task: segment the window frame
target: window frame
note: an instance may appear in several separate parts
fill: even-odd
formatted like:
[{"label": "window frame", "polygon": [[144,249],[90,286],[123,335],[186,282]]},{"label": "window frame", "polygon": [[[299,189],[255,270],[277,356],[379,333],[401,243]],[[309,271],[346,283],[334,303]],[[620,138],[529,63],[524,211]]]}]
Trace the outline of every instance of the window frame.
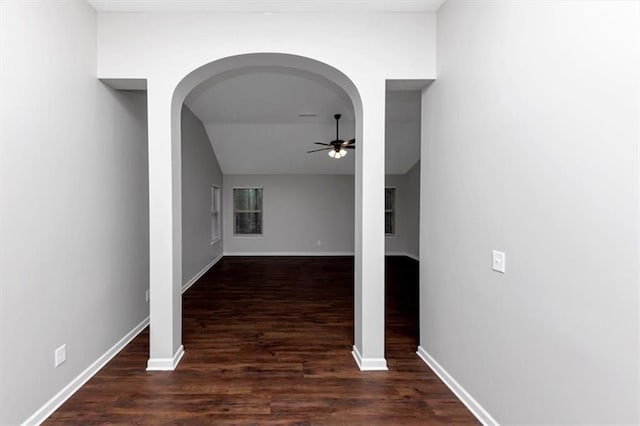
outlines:
[{"label": "window frame", "polygon": [[218,185],[212,184],[210,189],[211,199],[210,211],[211,215],[211,233],[210,244],[213,245],[218,242],[222,239],[222,211],[221,207],[222,197],[222,188]]},{"label": "window frame", "polygon": [[[385,207],[384,211],[385,217],[385,237],[395,237],[397,233],[396,224],[396,212],[397,214],[396,205],[396,200],[397,188],[394,186],[385,186]],[[387,190],[392,190],[393,197],[391,205],[391,209],[386,209],[387,202],[386,198]],[[386,214],[391,212],[391,233],[387,233],[386,226]]]},{"label": "window frame", "polygon": [[[264,187],[260,186],[234,186],[232,189],[232,198],[233,230],[233,238],[263,238],[264,232]],[[236,210],[235,199],[234,195],[236,190],[247,190],[245,189],[260,190],[262,193],[260,210]],[[260,213],[261,219],[261,233],[254,233],[250,234],[242,233],[236,233],[237,227],[236,217],[238,212],[243,213]]]}]

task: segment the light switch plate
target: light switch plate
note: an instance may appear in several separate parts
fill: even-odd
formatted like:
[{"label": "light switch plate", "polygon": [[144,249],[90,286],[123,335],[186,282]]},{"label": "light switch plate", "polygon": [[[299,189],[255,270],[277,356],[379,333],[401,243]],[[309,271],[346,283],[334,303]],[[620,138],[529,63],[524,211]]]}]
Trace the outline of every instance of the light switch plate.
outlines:
[{"label": "light switch plate", "polygon": [[492,253],[492,268],[493,270],[501,273],[505,273],[506,267],[506,257],[504,252],[493,250]]},{"label": "light switch plate", "polygon": [[63,345],[56,349],[54,355],[54,364],[56,368],[66,360],[66,344],[63,344]]}]

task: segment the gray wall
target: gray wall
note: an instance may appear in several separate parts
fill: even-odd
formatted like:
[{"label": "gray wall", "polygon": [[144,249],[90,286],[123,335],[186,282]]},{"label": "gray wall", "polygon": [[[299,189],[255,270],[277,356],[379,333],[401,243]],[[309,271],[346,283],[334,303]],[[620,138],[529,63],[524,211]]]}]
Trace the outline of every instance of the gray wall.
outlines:
[{"label": "gray wall", "polygon": [[[15,424],[25,420],[149,315],[144,291],[148,288],[148,210],[146,98],[143,94],[115,92],[96,80],[96,12],[84,2],[2,2],[0,6],[0,104],[1,160],[0,313],[0,424]],[[63,344],[67,346],[67,361],[54,369],[54,349]]]},{"label": "gray wall", "polygon": [[402,216],[406,222],[404,226],[407,231],[405,242],[405,250],[409,255],[419,259],[420,255],[419,246],[420,210],[421,206],[420,199],[420,162],[418,161],[405,175],[406,190],[405,188],[406,199],[405,204],[406,213]]},{"label": "gray wall", "polygon": [[[354,232],[354,177],[350,175],[224,175],[223,203],[224,219],[224,254],[353,254]],[[419,174],[419,163],[406,175],[387,175],[387,182],[396,187],[397,236],[387,238],[387,252],[395,254],[409,254],[417,257],[418,228],[416,211],[418,207],[419,185],[414,176]],[[260,236],[233,236],[233,206],[232,193],[234,187],[264,187],[263,224],[264,234]]]},{"label": "gray wall", "polygon": [[222,239],[212,245],[211,240],[211,185],[222,186],[222,173],[203,124],[186,106],[182,108],[182,143],[181,147],[182,161],[182,238],[183,284],[186,284],[222,253]]},{"label": "gray wall", "polygon": [[419,260],[419,210],[420,204],[419,200],[420,194],[420,163],[419,161],[404,175],[387,175],[385,178],[385,183],[387,187],[395,187],[396,229],[395,235],[391,236],[386,236],[385,243],[385,252],[388,254],[407,255]]},{"label": "gray wall", "polygon": [[[352,254],[354,238],[354,176],[348,175],[224,175],[223,205],[224,213],[224,254],[261,253],[333,253]],[[264,187],[263,198],[263,236],[233,236],[233,206],[232,193],[234,187],[255,187]]]},{"label": "gray wall", "polygon": [[[437,58],[439,79],[424,94],[423,113],[425,118],[422,163],[421,296],[420,341],[425,350],[502,424],[639,423],[638,212],[638,30],[638,2],[446,2],[438,13]],[[506,274],[491,271],[491,249],[506,251]]]}]

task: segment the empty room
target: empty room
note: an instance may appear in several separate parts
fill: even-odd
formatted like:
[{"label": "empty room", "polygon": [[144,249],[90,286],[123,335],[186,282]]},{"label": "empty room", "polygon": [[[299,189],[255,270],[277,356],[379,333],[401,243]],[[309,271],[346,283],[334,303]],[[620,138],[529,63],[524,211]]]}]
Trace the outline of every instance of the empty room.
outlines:
[{"label": "empty room", "polygon": [[1,0],[0,5],[0,425],[85,424],[640,424],[640,1],[339,0],[157,0]]}]

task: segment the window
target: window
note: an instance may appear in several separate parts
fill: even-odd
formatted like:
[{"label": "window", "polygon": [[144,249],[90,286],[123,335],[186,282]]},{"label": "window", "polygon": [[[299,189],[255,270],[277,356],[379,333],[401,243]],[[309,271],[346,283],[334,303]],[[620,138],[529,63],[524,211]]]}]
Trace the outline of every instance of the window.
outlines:
[{"label": "window", "polygon": [[211,245],[221,239],[221,210],[220,206],[221,194],[221,190],[219,186],[212,185],[211,190]]},{"label": "window", "polygon": [[385,188],[385,235],[395,235],[395,188]]},{"label": "window", "polygon": [[260,235],[263,233],[262,224],[262,212],[263,188],[233,188],[234,217],[234,235]]}]

